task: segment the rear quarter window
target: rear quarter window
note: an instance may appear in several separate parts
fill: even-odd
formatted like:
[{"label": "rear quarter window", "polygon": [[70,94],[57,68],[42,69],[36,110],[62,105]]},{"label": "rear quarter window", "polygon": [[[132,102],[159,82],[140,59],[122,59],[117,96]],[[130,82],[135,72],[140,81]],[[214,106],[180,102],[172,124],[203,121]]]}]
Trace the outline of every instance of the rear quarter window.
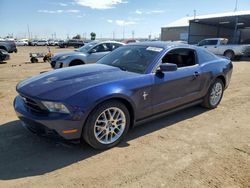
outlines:
[{"label": "rear quarter window", "polygon": [[207,51],[202,49],[199,49],[198,51],[197,49],[199,62],[201,64],[211,61],[217,60],[218,58],[218,57],[210,52]]}]

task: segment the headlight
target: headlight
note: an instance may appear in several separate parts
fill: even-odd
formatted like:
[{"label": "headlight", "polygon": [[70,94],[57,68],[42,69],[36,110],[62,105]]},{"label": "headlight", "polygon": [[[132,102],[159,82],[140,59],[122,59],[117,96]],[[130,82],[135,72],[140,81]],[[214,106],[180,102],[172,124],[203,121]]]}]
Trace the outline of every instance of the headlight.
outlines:
[{"label": "headlight", "polygon": [[42,101],[42,104],[51,112],[62,113],[69,114],[70,113],[68,109],[64,104],[55,102]]},{"label": "headlight", "polygon": [[60,56],[59,60],[64,60],[68,58],[70,56],[66,55],[65,55],[61,57]]}]

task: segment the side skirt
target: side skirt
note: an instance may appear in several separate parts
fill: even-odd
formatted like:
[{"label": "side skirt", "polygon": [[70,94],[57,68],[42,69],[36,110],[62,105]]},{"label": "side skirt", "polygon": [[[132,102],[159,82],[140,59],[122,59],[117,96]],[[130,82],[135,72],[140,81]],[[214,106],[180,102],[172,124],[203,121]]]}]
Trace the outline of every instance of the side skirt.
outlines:
[{"label": "side skirt", "polygon": [[169,111],[164,111],[164,112],[153,115],[146,118],[142,119],[136,121],[133,127],[140,125],[145,123],[159,118],[165,116],[176,112],[190,107],[195,106],[202,103],[203,101],[203,99],[202,99],[186,104],[173,109],[167,110]]}]

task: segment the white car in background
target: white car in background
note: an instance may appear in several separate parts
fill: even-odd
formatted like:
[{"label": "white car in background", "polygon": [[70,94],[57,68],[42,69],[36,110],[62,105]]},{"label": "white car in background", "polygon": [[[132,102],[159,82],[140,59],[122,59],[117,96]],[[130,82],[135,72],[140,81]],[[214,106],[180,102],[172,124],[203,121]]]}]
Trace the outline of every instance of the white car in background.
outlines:
[{"label": "white car in background", "polygon": [[37,46],[45,46],[49,45],[48,41],[46,40],[38,40],[37,42]]},{"label": "white car in background", "polygon": [[229,40],[225,38],[207,38],[209,39],[205,39],[199,42],[198,45],[199,46],[217,55],[225,56],[231,60],[239,60],[241,57],[246,56],[250,56],[250,45],[234,44],[228,44],[228,42]]},{"label": "white car in background", "polygon": [[31,46],[37,46],[37,44],[38,40],[32,40],[31,42]]},{"label": "white car in background", "polygon": [[14,43],[18,46],[28,46],[28,40],[19,40]]}]

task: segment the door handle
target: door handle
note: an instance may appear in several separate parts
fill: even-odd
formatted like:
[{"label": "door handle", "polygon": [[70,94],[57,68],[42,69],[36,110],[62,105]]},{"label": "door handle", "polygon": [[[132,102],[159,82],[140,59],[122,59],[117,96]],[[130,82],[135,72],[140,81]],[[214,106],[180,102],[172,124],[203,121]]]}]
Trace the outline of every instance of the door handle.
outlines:
[{"label": "door handle", "polygon": [[204,46],[204,48],[207,48],[207,46]]},{"label": "door handle", "polygon": [[195,78],[197,78],[201,75],[200,74],[199,72],[195,72],[194,75]]}]

